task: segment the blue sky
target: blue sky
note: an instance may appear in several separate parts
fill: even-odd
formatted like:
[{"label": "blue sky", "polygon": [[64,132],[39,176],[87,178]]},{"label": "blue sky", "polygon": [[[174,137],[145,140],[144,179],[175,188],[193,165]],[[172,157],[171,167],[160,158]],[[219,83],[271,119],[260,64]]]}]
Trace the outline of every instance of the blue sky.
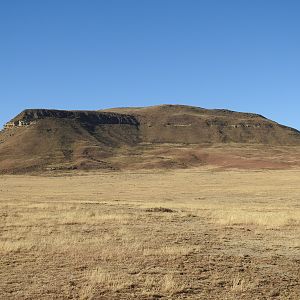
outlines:
[{"label": "blue sky", "polygon": [[108,107],[153,105],[165,103],[194,105],[207,108],[219,108],[260,113],[278,122],[300,129],[300,17],[300,1],[285,0],[129,0],[0,0],[0,123],[4,123],[25,108],[88,109],[99,109]]}]

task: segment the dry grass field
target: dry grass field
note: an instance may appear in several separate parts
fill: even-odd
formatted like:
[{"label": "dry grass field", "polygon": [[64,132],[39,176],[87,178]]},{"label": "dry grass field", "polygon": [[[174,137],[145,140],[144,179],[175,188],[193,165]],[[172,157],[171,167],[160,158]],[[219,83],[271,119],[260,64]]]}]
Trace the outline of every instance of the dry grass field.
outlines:
[{"label": "dry grass field", "polygon": [[167,299],[300,299],[300,170],[219,170],[206,167],[197,169],[162,171],[131,171],[115,172],[59,174],[50,176],[1,176],[0,183],[0,299]]}]

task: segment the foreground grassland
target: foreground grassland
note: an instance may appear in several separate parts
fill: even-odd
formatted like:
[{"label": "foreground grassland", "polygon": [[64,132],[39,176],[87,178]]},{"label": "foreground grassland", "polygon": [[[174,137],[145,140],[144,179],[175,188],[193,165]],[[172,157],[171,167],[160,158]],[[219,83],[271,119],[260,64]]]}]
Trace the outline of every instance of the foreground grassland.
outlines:
[{"label": "foreground grassland", "polygon": [[205,299],[300,299],[300,170],[270,171],[219,171],[207,168],[172,171],[90,173],[49,177],[43,176],[1,176],[0,184],[0,299]]}]

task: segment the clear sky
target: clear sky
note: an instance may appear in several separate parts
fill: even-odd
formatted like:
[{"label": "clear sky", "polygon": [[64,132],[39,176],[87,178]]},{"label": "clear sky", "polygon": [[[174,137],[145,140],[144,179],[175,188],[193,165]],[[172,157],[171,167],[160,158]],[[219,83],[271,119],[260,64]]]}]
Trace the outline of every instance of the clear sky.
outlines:
[{"label": "clear sky", "polygon": [[233,110],[260,113],[278,122],[300,129],[300,0],[294,0],[25,0],[0,0],[0,123],[2,124],[26,108],[87,109],[91,110],[119,106],[143,106],[167,103],[172,104],[186,104],[209,108],[225,108]]}]

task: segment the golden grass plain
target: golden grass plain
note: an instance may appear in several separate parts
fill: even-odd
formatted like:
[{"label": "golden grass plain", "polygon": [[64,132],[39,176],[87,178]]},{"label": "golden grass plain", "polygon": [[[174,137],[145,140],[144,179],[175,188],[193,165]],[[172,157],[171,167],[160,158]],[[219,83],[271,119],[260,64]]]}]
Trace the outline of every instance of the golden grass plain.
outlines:
[{"label": "golden grass plain", "polygon": [[1,176],[0,181],[0,299],[186,299],[300,299],[300,170],[221,170],[205,167],[192,169],[164,171],[156,170],[146,171],[100,172],[55,174],[51,176]]}]

